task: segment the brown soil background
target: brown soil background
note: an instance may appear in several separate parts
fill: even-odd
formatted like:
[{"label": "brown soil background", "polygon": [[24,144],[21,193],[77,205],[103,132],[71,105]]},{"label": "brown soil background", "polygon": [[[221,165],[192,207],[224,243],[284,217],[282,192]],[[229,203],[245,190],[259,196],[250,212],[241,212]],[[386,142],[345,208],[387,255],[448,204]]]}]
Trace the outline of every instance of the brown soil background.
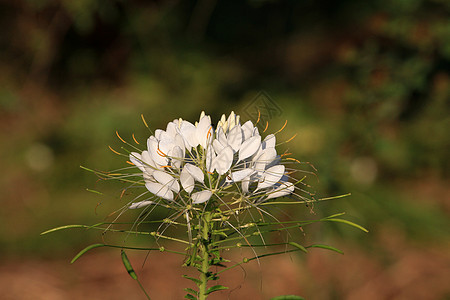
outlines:
[{"label": "brown soil background", "polygon": [[[390,256],[391,262],[387,266],[353,247],[343,247],[345,256],[320,249],[311,250],[308,255],[284,255],[262,259],[259,264],[254,261],[224,273],[218,283],[230,287],[229,291],[217,292],[208,299],[269,299],[278,295],[298,294],[308,299],[347,299],[351,300],[366,299],[448,299],[450,292],[450,252],[442,249],[423,249],[403,247],[403,252]],[[0,289],[1,299],[7,300],[24,299],[67,300],[88,299],[145,299],[136,282],[129,277],[120,260],[120,252],[112,250],[97,251],[93,250],[70,266],[69,259],[41,260],[12,258],[2,263],[0,270]],[[145,255],[131,252],[128,255],[144,286],[152,299],[184,299],[184,288],[191,285],[190,281],[182,278],[182,274],[196,275],[190,270],[180,267],[182,261],[180,257],[165,253],[154,252],[150,253],[144,266]],[[237,253],[232,257],[236,261],[242,259],[244,253]],[[389,245],[389,240],[385,237],[386,246],[398,250],[399,245]]]}]

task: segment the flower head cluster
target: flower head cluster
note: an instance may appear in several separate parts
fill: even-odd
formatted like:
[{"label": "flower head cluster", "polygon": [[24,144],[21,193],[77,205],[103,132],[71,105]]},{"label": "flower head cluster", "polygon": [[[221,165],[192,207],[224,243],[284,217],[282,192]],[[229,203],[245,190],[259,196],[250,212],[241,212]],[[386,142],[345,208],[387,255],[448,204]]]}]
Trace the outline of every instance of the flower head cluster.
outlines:
[{"label": "flower head cluster", "polygon": [[[273,198],[285,196],[294,192],[295,185],[288,181],[287,172],[275,148],[276,139],[274,134],[267,135],[263,141],[257,127],[250,121],[240,125],[240,117],[232,112],[227,118],[224,114],[215,129],[212,125],[210,116],[201,113],[199,121],[194,124],[180,118],[168,123],[166,130],[157,130],[147,141],[147,149],[141,153],[130,152],[130,161],[141,170],[145,186],[150,193],[157,197],[170,201],[183,201],[188,204],[199,204],[218,199],[227,194],[233,195],[252,203],[258,203]],[[137,208],[152,204],[149,199],[131,204],[129,208]]]}]

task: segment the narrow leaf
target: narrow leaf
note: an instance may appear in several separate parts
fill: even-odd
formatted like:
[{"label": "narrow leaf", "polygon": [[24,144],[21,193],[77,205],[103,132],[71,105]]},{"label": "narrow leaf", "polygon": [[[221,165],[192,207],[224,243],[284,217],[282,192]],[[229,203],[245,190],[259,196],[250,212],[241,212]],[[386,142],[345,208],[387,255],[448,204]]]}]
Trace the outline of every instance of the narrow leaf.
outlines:
[{"label": "narrow leaf", "polygon": [[345,213],[345,212],[340,212],[342,213],[337,213],[326,217],[322,219],[326,219],[335,218],[346,214]]},{"label": "narrow leaf", "polygon": [[218,231],[220,230],[213,230],[212,233],[212,235],[220,236],[226,238],[229,236],[224,232],[222,230]]},{"label": "narrow leaf", "polygon": [[190,294],[187,294],[183,297],[190,300],[197,300],[197,297],[194,296]]},{"label": "narrow leaf", "polygon": [[200,280],[196,278],[190,277],[186,275],[181,276],[192,281],[198,285],[202,283],[201,280]]},{"label": "narrow leaf", "polygon": [[316,244],[308,246],[308,248],[321,248],[326,249],[342,254],[344,254],[344,252],[338,249],[331,246],[320,244]]},{"label": "narrow leaf", "polygon": [[101,195],[102,195],[104,194],[98,191],[86,188],[87,191]]},{"label": "narrow leaf", "polygon": [[72,259],[71,264],[73,263],[84,254],[90,250],[96,248],[106,246],[105,244],[93,244],[89,246],[88,246],[82,250]]},{"label": "narrow leaf", "polygon": [[44,235],[53,232],[65,229],[74,228],[83,228],[88,227],[85,225],[67,225],[63,226],[54,228],[51,229],[41,233],[40,235]]},{"label": "narrow leaf", "polygon": [[135,280],[138,280],[137,275],[134,270],[124,250],[121,250],[121,255],[122,261],[127,271],[131,277]]},{"label": "narrow leaf", "polygon": [[198,292],[191,288],[185,288],[184,290],[189,293],[191,293],[197,296],[198,294]]},{"label": "narrow leaf", "polygon": [[295,242],[289,242],[288,244],[297,248],[306,253],[308,252],[307,249],[303,246]]},{"label": "narrow leaf", "polygon": [[327,219],[325,220],[330,221],[344,223],[357,228],[365,232],[367,232],[369,231],[365,228],[357,224],[347,220],[343,219],[338,219],[335,218],[331,219]]},{"label": "narrow leaf", "polygon": [[228,289],[229,288],[221,285],[216,285],[212,287],[207,290],[205,294],[208,295],[211,293],[216,291]]}]

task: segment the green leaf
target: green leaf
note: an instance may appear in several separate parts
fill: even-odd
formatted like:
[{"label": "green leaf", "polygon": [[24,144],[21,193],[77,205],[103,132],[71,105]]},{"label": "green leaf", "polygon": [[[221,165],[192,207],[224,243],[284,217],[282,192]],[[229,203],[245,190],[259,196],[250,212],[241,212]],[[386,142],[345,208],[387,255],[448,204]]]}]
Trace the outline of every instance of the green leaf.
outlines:
[{"label": "green leaf", "polygon": [[194,296],[190,294],[186,294],[184,297],[184,298],[192,300],[197,300],[197,297]]},{"label": "green leaf", "polygon": [[90,250],[96,248],[106,246],[105,244],[93,244],[89,246],[88,246],[82,250],[72,259],[71,264],[75,262],[78,259],[84,254]]},{"label": "green leaf", "polygon": [[40,235],[44,235],[53,232],[65,229],[74,228],[83,228],[88,227],[85,225],[67,225],[63,226],[54,228],[51,229],[41,233]]},{"label": "green leaf", "polygon": [[87,191],[90,192],[95,193],[101,195],[102,195],[104,194],[98,191],[86,188]]},{"label": "green leaf", "polygon": [[216,285],[212,287],[207,290],[205,294],[208,295],[211,293],[216,291],[228,289],[229,288],[221,285]]},{"label": "green leaf", "polygon": [[197,255],[197,244],[196,244],[192,247],[191,254],[187,259],[185,263],[186,266],[195,266],[195,262],[199,260],[199,257]]},{"label": "green leaf", "polygon": [[326,217],[322,219],[326,219],[335,218],[346,214],[345,213],[345,212],[340,212],[342,213],[337,213]]},{"label": "green leaf", "polygon": [[131,277],[135,280],[138,280],[137,275],[134,270],[124,250],[121,250],[121,253],[122,261],[127,271]]},{"label": "green leaf", "polygon": [[360,225],[357,224],[347,220],[343,219],[332,218],[330,219],[326,219],[326,221],[328,221],[344,223],[351,226],[355,227],[365,232],[368,232],[368,230]]},{"label": "green leaf", "polygon": [[344,254],[344,252],[338,249],[331,246],[320,244],[316,244],[308,246],[308,248],[321,248],[334,251],[341,254]]},{"label": "green leaf", "polygon": [[192,281],[198,285],[202,283],[202,281],[196,278],[190,277],[186,275],[183,275],[181,276]]},{"label": "green leaf", "polygon": [[216,257],[220,258],[220,251],[218,250],[214,250],[210,251],[210,254],[215,256]]},{"label": "green leaf", "polygon": [[207,278],[208,281],[214,281],[219,279],[219,277],[217,273],[213,273],[209,272],[205,275],[209,276]]},{"label": "green leaf", "polygon": [[184,290],[189,293],[191,293],[197,296],[198,294],[198,292],[191,288],[185,288]]},{"label": "green leaf", "polygon": [[306,253],[308,252],[307,249],[303,246],[295,242],[289,242],[288,244],[297,248]]},{"label": "green leaf", "polygon": [[226,238],[229,236],[222,230],[213,230],[212,233],[212,235],[219,236]]},{"label": "green leaf", "polygon": [[299,296],[293,295],[287,295],[283,296],[278,296],[270,299],[273,300],[305,300],[304,298]]}]

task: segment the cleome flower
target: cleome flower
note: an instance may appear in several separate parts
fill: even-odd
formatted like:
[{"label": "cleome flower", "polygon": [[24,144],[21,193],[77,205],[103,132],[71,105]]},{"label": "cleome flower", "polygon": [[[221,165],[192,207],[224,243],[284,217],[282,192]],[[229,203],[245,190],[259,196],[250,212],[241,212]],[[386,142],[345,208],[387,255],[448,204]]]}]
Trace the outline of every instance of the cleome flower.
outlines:
[{"label": "cleome flower", "polygon": [[277,198],[294,193],[295,185],[288,181],[289,177],[286,168],[276,150],[276,138],[274,134],[267,135],[263,140],[257,127],[250,121],[240,124],[240,117],[233,112],[227,117],[223,114],[215,129],[211,126],[211,117],[202,112],[199,121],[194,124],[180,118],[168,123],[166,130],[157,130],[147,141],[147,149],[141,153],[131,152],[129,156],[130,160],[140,170],[146,189],[153,195],[148,199],[133,203],[128,207],[132,209],[144,207],[155,203],[151,198],[159,198],[172,202],[181,202],[187,205],[207,203],[209,201],[221,201],[222,197],[228,195],[251,204],[257,204],[273,198]]},{"label": "cleome flower", "polygon": [[[315,201],[311,194],[298,185],[309,187],[302,179],[297,181],[291,180],[291,175],[297,172],[314,173],[286,167],[289,163],[301,163],[295,159],[286,157],[288,153],[278,155],[276,149],[276,136],[285,126],[275,133],[262,137],[257,127],[250,120],[241,125],[240,117],[233,112],[227,117],[223,114],[216,127],[211,124],[211,117],[202,112],[198,121],[193,124],[180,118],[168,123],[165,130],[157,129],[147,140],[146,149],[142,151],[116,134],[121,141],[139,152],[121,153],[110,147],[112,152],[130,159],[133,173],[122,173],[125,168],[110,172],[101,172],[83,168],[93,172],[103,179],[115,179],[135,185],[145,186],[145,191],[115,213],[120,212],[113,222],[103,222],[92,225],[69,225],[51,229],[47,233],[62,229],[83,227],[101,229],[104,233],[110,231],[127,235],[134,234],[154,238],[159,247],[130,247],[124,244],[118,245],[104,243],[91,245],[80,251],[72,262],[91,249],[101,247],[121,248],[122,261],[130,276],[138,282],[145,295],[150,298],[140,282],[125,252],[126,249],[151,251],[156,250],[184,255],[183,266],[197,268],[198,278],[183,276],[196,284],[198,289],[186,288],[186,299],[205,300],[211,293],[229,288],[218,284],[210,286],[209,282],[218,280],[221,273],[256,259],[296,251],[307,252],[307,248],[323,248],[342,252],[330,246],[318,244],[304,246],[291,240],[306,225],[322,221],[345,223],[366,231],[363,227],[346,220],[337,218],[343,213],[316,220],[279,220],[270,210],[270,205],[299,204]],[[137,228],[150,214],[157,205],[167,209],[167,216],[162,219],[148,221],[159,225],[156,231],[149,232]],[[226,259],[224,255],[229,249],[248,247],[252,250],[253,257],[244,257],[237,262]],[[144,208],[135,222],[115,222],[126,210]],[[172,236],[167,230],[172,225],[186,231],[187,237]],[[183,252],[176,246],[167,248],[159,245],[159,239],[165,239],[182,246]],[[301,201],[270,201],[276,198],[292,195]],[[133,224],[130,230],[111,227],[122,224]],[[276,243],[266,241],[274,232],[278,232]],[[327,200],[343,196],[318,199]],[[126,193],[124,188],[120,197]],[[133,134],[134,142],[139,145]],[[303,198],[302,193],[309,195]],[[144,125],[148,126],[143,117]]]}]

